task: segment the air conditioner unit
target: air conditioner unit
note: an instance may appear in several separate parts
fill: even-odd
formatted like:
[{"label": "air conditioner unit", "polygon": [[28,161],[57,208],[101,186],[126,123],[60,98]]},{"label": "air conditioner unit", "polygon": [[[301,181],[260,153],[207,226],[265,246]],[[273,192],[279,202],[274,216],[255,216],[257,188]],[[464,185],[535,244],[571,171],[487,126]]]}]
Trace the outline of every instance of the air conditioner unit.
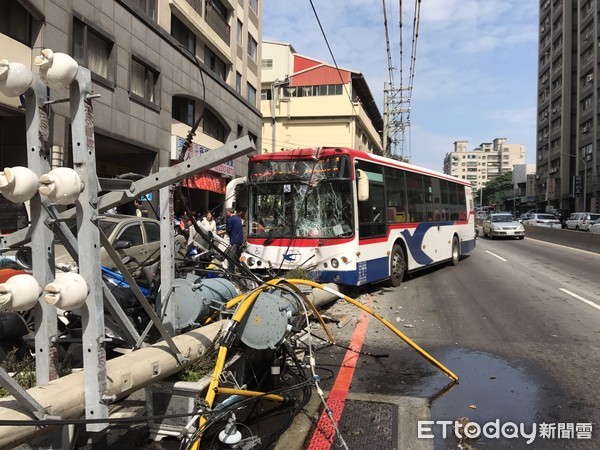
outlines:
[{"label": "air conditioner unit", "polygon": [[588,74],[586,77],[586,81],[587,83],[591,83],[593,80],[593,74]]},{"label": "air conditioner unit", "polygon": [[552,167],[554,168],[550,168],[549,171],[550,174],[556,173],[558,170],[558,168],[556,167]]},{"label": "air conditioner unit", "polygon": [[586,154],[584,158],[586,162],[592,161],[592,154]]}]

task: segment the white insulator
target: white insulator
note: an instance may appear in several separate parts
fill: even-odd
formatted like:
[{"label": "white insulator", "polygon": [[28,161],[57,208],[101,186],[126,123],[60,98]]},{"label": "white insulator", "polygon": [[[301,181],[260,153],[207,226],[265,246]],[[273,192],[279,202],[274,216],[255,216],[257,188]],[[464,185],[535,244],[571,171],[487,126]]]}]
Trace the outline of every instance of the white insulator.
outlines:
[{"label": "white insulator", "polygon": [[39,179],[39,190],[40,194],[47,196],[51,201],[57,204],[65,205],[74,203],[82,191],[84,186],[79,176],[75,170],[64,167],[60,167],[52,170],[47,174],[42,175]]},{"label": "white insulator", "polygon": [[54,52],[50,49],[43,49],[40,55],[36,56],[34,60],[35,65],[39,66],[40,70],[40,75],[47,85],[51,88],[68,88],[71,83],[76,77],[78,69],[78,63],[70,56],[64,53]]},{"label": "white insulator", "polygon": [[3,58],[0,62],[0,92],[9,97],[17,97],[23,94],[28,90],[32,83],[33,75],[30,69],[22,63],[16,62],[10,62]]},{"label": "white insulator", "polygon": [[26,311],[35,307],[37,303],[42,290],[33,276],[28,274],[14,275],[5,282],[0,284],[0,305],[4,306],[13,311]]},{"label": "white insulator", "polygon": [[85,304],[89,290],[86,281],[81,275],[74,273],[59,273],[54,281],[48,284],[45,288],[45,294],[44,299],[48,304],[53,305],[62,310],[72,310],[80,308]]},{"label": "white insulator", "polygon": [[39,180],[37,174],[29,168],[21,166],[7,167],[0,174],[0,191],[9,201],[16,203],[22,203],[32,198],[37,192],[39,185]]}]

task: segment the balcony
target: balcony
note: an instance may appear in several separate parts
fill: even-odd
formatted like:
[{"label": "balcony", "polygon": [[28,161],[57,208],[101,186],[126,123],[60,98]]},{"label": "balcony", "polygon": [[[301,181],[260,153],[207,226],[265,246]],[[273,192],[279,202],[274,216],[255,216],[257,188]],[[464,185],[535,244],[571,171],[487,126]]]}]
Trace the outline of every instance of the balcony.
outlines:
[{"label": "balcony", "polygon": [[206,0],[206,16],[205,20],[212,30],[229,46],[230,44],[230,27],[227,21],[217,10],[213,4],[212,0]]}]

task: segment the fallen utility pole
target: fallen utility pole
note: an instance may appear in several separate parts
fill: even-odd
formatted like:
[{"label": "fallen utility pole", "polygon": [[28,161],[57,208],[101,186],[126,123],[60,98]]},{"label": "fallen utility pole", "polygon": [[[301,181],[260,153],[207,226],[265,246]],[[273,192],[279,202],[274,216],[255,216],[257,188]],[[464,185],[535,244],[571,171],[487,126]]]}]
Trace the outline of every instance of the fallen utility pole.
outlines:
[{"label": "fallen utility pole", "polygon": [[[146,386],[176,373],[184,367],[194,363],[203,357],[210,348],[222,329],[226,328],[229,321],[220,321],[174,337],[173,341],[188,359],[183,367],[170,351],[165,341],[110,360],[106,362],[107,384],[106,394],[114,402]],[[84,372],[77,372],[52,381],[47,384],[31,388],[26,391],[52,416],[58,416],[64,420],[80,418],[84,413]],[[0,427],[0,448],[12,448],[52,429],[52,426],[41,428],[37,426],[10,425]],[[0,398],[0,424],[4,421],[30,421],[33,417],[12,397]]]}]

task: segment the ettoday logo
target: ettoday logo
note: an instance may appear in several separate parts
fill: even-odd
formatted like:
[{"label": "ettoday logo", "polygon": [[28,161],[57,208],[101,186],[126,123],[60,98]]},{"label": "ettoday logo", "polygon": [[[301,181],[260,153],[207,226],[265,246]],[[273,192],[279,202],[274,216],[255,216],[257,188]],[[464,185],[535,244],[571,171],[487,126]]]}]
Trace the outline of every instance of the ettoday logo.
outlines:
[{"label": "ettoday logo", "polygon": [[529,446],[538,438],[545,439],[592,439],[592,423],[543,423],[539,424],[533,423],[529,425],[511,422],[502,423],[498,419],[481,425],[475,422],[453,421],[448,420],[428,421],[418,421],[418,439],[433,439],[439,427],[441,431],[441,437],[445,439],[452,434],[458,439],[477,439],[483,436],[490,439],[524,439]]}]

